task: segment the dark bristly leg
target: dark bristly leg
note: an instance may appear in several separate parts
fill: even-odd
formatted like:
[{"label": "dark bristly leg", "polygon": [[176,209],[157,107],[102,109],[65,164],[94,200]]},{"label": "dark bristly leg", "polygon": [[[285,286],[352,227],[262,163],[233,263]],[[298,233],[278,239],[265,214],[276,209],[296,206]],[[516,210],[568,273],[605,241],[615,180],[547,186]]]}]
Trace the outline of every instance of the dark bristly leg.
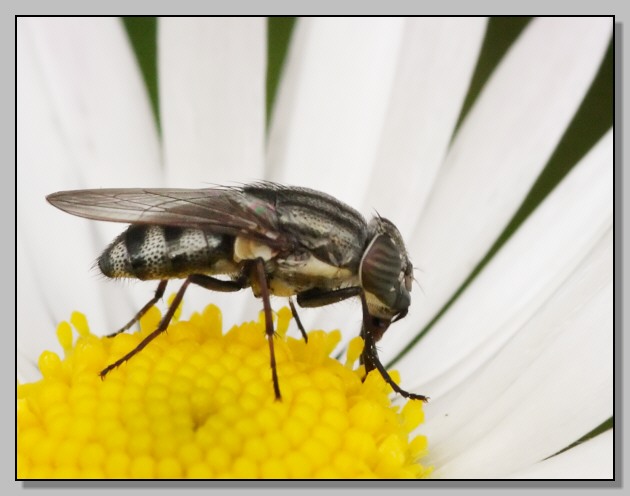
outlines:
[{"label": "dark bristly leg", "polygon": [[113,333],[106,335],[106,337],[111,338],[129,329],[142,318],[143,315],[161,299],[165,291],[166,285],[167,287],[168,280],[161,280],[156,290],[153,298],[143,306],[141,310],[137,312],[135,316],[124,326],[118,330]]},{"label": "dark bristly leg", "polygon": [[297,299],[298,304],[303,307],[319,307],[342,301],[353,296],[360,296],[362,304],[363,316],[363,323],[360,336],[364,339],[364,349],[361,356],[361,362],[365,367],[367,373],[376,368],[391,388],[405,398],[422,400],[426,402],[428,398],[422,395],[410,393],[402,389],[392,380],[387,371],[378,358],[376,342],[382,335],[391,322],[382,319],[378,319],[370,315],[363,290],[359,287],[348,287],[335,290],[325,291],[318,289],[311,289],[298,294]]},{"label": "dark bristly leg", "polygon": [[194,284],[209,290],[221,292],[235,292],[245,288],[247,285],[247,278],[243,272],[236,280],[223,280],[214,278],[210,276],[200,274],[196,274],[189,276],[190,282]]},{"label": "dark bristly leg", "polygon": [[135,348],[118,360],[108,366],[99,373],[102,379],[112,370],[127,361],[143,349],[154,339],[163,332],[165,331],[182,299],[187,288],[191,281],[188,277],[176,294],[166,313],[160,322],[156,330],[143,339]]},{"label": "dark bristly leg", "polygon": [[380,328],[378,327],[379,319],[372,317],[369,313],[364,293],[362,291],[360,295],[363,311],[363,322],[361,334],[364,340],[364,349],[362,355],[362,360],[366,369],[366,373],[376,368],[383,378],[390,386],[393,390],[405,398],[419,400],[427,402],[429,398],[425,396],[408,392],[399,387],[391,378],[384,366],[381,363],[378,357],[376,346],[375,336],[379,336],[385,331],[382,327],[389,324],[384,322]]},{"label": "dark bristly leg", "polygon": [[349,298],[357,296],[361,293],[362,288],[355,286],[332,290],[323,290],[316,288],[307,290],[297,294],[297,303],[302,307],[311,308],[324,306],[340,302]]},{"label": "dark bristly leg", "polygon": [[256,278],[260,289],[260,293],[263,303],[265,318],[265,327],[269,345],[270,355],[270,361],[272,373],[272,378],[276,401],[281,401],[281,396],[277,372],[273,340],[274,336],[274,331],[270,301],[270,292],[268,287],[267,278],[264,267],[264,261],[259,258],[253,261],[255,274],[253,274]]},{"label": "dark bristly leg", "polygon": [[293,298],[289,297],[289,303],[292,314],[293,317],[302,335],[305,342],[306,343],[308,343],[308,338],[307,334],[299,317],[296,309],[292,299]]}]

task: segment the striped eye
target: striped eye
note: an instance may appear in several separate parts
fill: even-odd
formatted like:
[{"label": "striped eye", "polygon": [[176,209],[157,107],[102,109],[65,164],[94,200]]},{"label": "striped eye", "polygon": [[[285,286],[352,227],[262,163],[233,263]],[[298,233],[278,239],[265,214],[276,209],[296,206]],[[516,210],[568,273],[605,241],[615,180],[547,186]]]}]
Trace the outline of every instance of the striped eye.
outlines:
[{"label": "striped eye", "polygon": [[403,285],[404,276],[403,271],[403,259],[399,248],[389,236],[385,234],[375,236],[365,252],[361,264],[360,271],[362,287],[375,296],[395,314],[407,309],[410,304],[410,296],[408,291]]}]

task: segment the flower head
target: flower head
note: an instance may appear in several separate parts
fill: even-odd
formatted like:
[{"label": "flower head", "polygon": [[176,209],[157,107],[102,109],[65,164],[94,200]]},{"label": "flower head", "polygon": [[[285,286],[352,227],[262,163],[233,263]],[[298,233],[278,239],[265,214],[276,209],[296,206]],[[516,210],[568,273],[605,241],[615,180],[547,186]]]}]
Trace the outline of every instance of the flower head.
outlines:
[{"label": "flower head", "polygon": [[328,356],[340,339],[340,332],[312,331],[307,342],[285,336],[292,312],[284,307],[277,315],[276,359],[283,392],[282,401],[273,400],[263,314],[260,320],[233,327],[224,335],[221,330],[221,312],[212,304],[186,321],[176,320],[153,344],[101,380],[97,372],[154,330],[161,316],[155,308],[142,319],[140,332],[101,339],[90,333],[84,315],[75,313],[70,320],[80,336],[75,341],[69,322],[60,323],[57,333],[66,355],[63,359],[51,352],[43,352],[38,364],[44,378],[18,387],[18,478],[419,478],[431,472],[419,463],[426,450],[426,437],[409,435],[423,419],[422,402],[410,401],[404,407],[392,406],[388,398],[391,391],[376,372],[363,379],[364,368],[353,369],[362,343],[353,343],[346,365]]}]

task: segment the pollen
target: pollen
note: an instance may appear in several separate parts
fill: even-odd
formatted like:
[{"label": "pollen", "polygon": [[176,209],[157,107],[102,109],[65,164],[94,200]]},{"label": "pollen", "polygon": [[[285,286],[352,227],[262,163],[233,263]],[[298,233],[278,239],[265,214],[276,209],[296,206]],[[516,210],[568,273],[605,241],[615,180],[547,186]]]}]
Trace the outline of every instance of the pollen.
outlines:
[{"label": "pollen", "polygon": [[411,400],[398,407],[389,400],[395,395],[375,370],[364,379],[364,368],[357,364],[362,342],[358,337],[350,342],[344,363],[329,357],[341,340],[340,332],[309,331],[308,342],[287,336],[292,314],[287,307],[274,314],[276,360],[282,400],[274,400],[268,346],[262,314],[257,321],[247,322],[223,332],[221,311],[211,304],[202,313],[195,313],[187,320],[174,319],[168,329],[133,358],[101,379],[98,372],[133,348],[156,327],[161,312],[153,308],[140,322],[140,332],[118,334],[115,338],[97,337],[90,332],[86,317],[76,312],[58,327],[57,335],[65,356],[45,351],[38,360],[42,378],[36,382],[17,385],[17,478],[22,479],[237,479],[426,478],[432,470],[420,462],[427,453],[426,437],[414,434],[423,420],[422,401]]}]

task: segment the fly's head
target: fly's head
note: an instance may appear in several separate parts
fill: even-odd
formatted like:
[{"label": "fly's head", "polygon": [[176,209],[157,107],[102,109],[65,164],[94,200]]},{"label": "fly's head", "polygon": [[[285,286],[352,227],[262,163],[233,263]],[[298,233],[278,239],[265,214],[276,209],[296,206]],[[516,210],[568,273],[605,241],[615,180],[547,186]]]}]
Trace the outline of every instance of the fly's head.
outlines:
[{"label": "fly's head", "polygon": [[411,301],[410,296],[413,279],[413,269],[400,233],[392,222],[382,217],[375,217],[368,224],[369,242],[361,260],[359,272],[362,287],[365,292],[370,314],[374,321],[373,326],[375,330],[375,340],[378,341],[390,324],[404,317],[407,313]]}]

